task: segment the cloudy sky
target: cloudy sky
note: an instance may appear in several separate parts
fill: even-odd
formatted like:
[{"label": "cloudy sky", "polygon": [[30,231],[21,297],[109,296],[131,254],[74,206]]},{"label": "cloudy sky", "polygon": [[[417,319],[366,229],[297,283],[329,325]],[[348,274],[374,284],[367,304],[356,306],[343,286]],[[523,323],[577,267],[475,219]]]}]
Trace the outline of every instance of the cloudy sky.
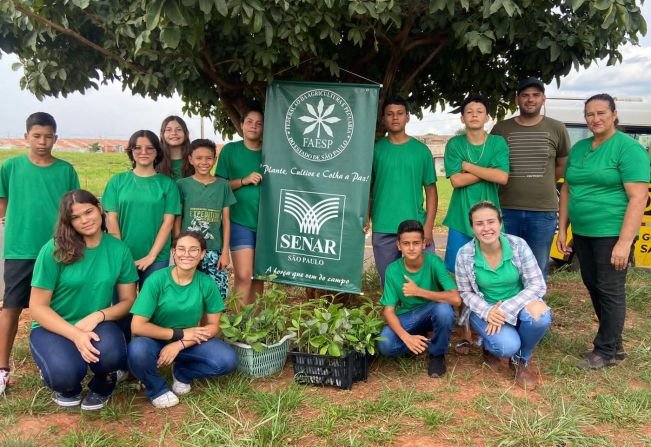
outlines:
[{"label": "cloudy sky", "polygon": [[[11,65],[18,60],[14,55],[1,54],[0,65],[0,90],[2,94],[2,106],[0,110],[0,137],[19,137],[24,133],[24,117],[35,111],[42,110],[53,114],[58,121],[60,137],[77,138],[115,138],[126,139],[136,129],[150,129],[158,133],[161,120],[169,114],[181,114],[182,102],[178,97],[160,99],[156,101],[133,95],[116,84],[101,86],[99,90],[90,90],[85,95],[75,94],[65,98],[49,98],[40,103],[30,92],[21,90],[19,86],[20,72],[12,72]],[[547,88],[547,96],[573,96],[586,97],[594,93],[607,92],[617,96],[643,97],[645,101],[651,102],[651,33],[641,39],[641,47],[626,47],[622,50],[624,62],[613,67],[607,67],[604,60],[589,67],[572,73],[562,80],[560,89],[555,83]],[[434,133],[441,134],[451,134],[460,127],[458,116],[445,113],[426,113],[422,121],[412,120],[408,126],[408,132],[412,134]],[[186,120],[193,138],[199,136],[200,121],[197,116]],[[221,136],[214,134],[211,123],[205,118],[206,137],[222,141]],[[647,1],[642,9],[647,22],[651,24],[651,1]]]}]

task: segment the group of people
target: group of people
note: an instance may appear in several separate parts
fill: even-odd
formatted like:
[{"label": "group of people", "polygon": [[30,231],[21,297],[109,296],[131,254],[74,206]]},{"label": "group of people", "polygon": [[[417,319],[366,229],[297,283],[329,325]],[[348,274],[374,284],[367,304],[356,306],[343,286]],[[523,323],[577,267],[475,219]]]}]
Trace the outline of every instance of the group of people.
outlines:
[{"label": "group of people", "polygon": [[[242,115],[242,141],[226,144],[217,158],[215,143],[202,139],[190,141],[187,126],[179,116],[165,118],[159,136],[145,129],[132,134],[126,151],[133,169],[110,178],[100,201],[82,188],[72,165],[52,156],[57,126],[52,116],[41,112],[29,115],[25,137],[30,147],[29,154],[6,160],[0,167],[0,217],[5,217],[5,295],[0,320],[0,392],[4,392],[10,377],[9,359],[21,310],[29,306],[34,321],[30,337],[31,353],[57,405],[96,410],[105,406],[119,379],[127,370],[145,385],[147,398],[159,409],[177,405],[179,396],[189,393],[193,379],[227,374],[238,366],[234,349],[216,337],[228,287],[227,265],[233,260],[234,289],[242,306],[254,301],[264,283],[252,279],[260,190],[263,113],[254,107]],[[458,308],[465,335],[458,348],[469,349],[472,328],[482,340],[484,361],[495,366],[510,360],[518,385],[533,389],[537,380],[528,367],[533,351],[551,325],[551,311],[545,303],[547,261],[557,217],[556,180],[566,176],[560,198],[558,248],[570,252],[565,233],[571,219],[575,249],[600,325],[593,349],[583,354],[580,368],[599,368],[617,363],[625,356],[621,337],[625,312],[624,284],[630,251],[644,210],[650,158],[639,143],[617,130],[615,103],[608,95],[595,95],[585,103],[586,122],[594,135],[570,148],[565,126],[539,113],[545,100],[543,83],[533,77],[521,82],[515,97],[521,114],[496,125],[490,135],[483,129],[489,119],[487,98],[471,94],[459,109],[466,132],[451,139],[446,146],[445,169],[454,189],[444,224],[450,228],[444,262],[434,254],[433,229],[438,203],[434,165],[428,148],[404,132],[410,116],[406,100],[395,96],[383,104],[381,120],[388,134],[376,143],[367,229],[372,228],[373,251],[382,286],[385,323],[378,349],[384,356],[429,352],[428,374],[438,378],[446,373],[445,359]],[[171,389],[158,369],[173,364]],[[82,382],[90,367],[94,375],[82,400]]]}]

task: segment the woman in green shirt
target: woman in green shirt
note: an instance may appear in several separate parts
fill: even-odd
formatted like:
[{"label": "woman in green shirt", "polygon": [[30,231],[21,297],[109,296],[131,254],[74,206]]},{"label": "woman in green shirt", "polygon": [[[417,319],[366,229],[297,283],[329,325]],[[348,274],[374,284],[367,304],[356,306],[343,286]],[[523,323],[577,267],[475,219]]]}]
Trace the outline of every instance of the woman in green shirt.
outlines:
[{"label": "woman in green shirt", "polygon": [[[127,349],[124,335],[114,321],[127,316],[136,295],[135,283],[138,278],[129,248],[122,242],[106,233],[105,217],[96,197],[84,190],[73,190],[62,197],[54,238],[43,246],[35,264],[29,308],[34,321],[30,337],[30,349],[46,383],[53,391],[53,401],[64,408],[81,404],[82,410],[97,410],[104,407],[115,387],[117,370],[126,368]],[[82,382],[89,367],[95,375],[88,385],[90,392],[81,400]],[[119,303],[111,305],[113,290],[117,287]]]},{"label": "woman in green shirt", "polygon": [[[146,396],[156,408],[166,408],[179,404],[178,396],[190,393],[192,380],[222,375],[232,372],[237,367],[237,356],[230,346],[218,338],[220,314],[225,307],[216,284],[209,276],[196,270],[206,253],[206,241],[198,232],[186,231],[179,234],[171,244],[175,265],[156,272],[149,277],[131,310],[133,317],[131,329],[135,337],[128,346],[128,362],[130,371],[146,386]],[[166,381],[159,373],[158,368],[174,364],[172,371],[173,383],[171,392]]]},{"label": "woman in green shirt", "polygon": [[160,135],[160,140],[163,156],[157,167],[157,171],[175,180],[193,175],[194,171],[193,167],[188,161],[188,157],[190,153],[190,138],[188,128],[184,120],[178,116],[172,115],[165,118],[161,124]]},{"label": "woman in green shirt", "polygon": [[625,280],[633,245],[637,236],[648,197],[649,167],[649,155],[639,142],[617,130],[617,112],[613,98],[605,93],[592,96],[586,101],[584,111],[586,122],[594,136],[577,142],[570,151],[565,172],[565,181],[561,190],[557,247],[562,253],[569,254],[572,250],[567,243],[568,222],[572,223],[573,247],[580,261],[582,279],[589,292],[595,312],[599,321],[599,328],[593,343],[593,350],[582,353],[583,359],[577,363],[577,367],[583,369],[597,369],[617,363],[625,357],[622,339],[626,308]]}]

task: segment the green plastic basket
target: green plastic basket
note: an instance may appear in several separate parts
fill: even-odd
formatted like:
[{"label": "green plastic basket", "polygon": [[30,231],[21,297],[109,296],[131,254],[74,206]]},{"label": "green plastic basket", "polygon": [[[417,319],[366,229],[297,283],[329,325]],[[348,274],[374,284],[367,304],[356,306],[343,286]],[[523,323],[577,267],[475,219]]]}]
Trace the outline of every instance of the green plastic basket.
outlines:
[{"label": "green plastic basket", "polygon": [[284,337],[278,342],[272,345],[264,345],[266,349],[262,352],[255,351],[250,345],[237,342],[229,342],[236,351],[238,358],[238,370],[256,377],[263,377],[273,374],[282,370],[286,362],[287,356],[292,339],[296,336],[293,332]]}]

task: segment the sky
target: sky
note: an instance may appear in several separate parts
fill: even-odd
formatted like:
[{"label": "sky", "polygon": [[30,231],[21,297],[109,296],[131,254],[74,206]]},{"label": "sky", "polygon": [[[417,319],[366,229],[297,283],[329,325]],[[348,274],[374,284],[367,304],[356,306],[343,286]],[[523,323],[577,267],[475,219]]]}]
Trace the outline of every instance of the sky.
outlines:
[{"label": "sky", "polygon": [[[161,121],[168,115],[181,115],[182,103],[180,97],[161,98],[156,101],[123,91],[122,86],[114,83],[100,86],[99,90],[89,90],[84,94],[73,94],[65,98],[46,98],[42,103],[29,92],[20,89],[19,83],[21,71],[14,72],[10,66],[19,59],[11,54],[0,53],[0,91],[2,95],[2,106],[0,110],[0,138],[19,137],[24,133],[24,120],[31,112],[46,111],[54,116],[58,124],[58,133],[61,138],[100,138],[127,139],[132,132],[138,129],[149,129],[158,134]],[[547,97],[562,96],[576,96],[586,98],[595,93],[607,92],[617,97],[640,97],[651,103],[651,32],[641,39],[641,45],[637,47],[627,46],[622,48],[623,63],[608,68],[604,60],[594,63],[587,69],[572,72],[561,80],[560,88],[554,83],[546,88]],[[408,134],[419,135],[427,133],[452,134],[461,127],[458,115],[425,112],[422,120],[412,119],[407,128]],[[200,117],[185,117],[192,139],[200,136]],[[211,121],[204,117],[205,137],[224,143],[224,138],[214,132]],[[645,19],[651,26],[651,1],[647,1],[642,8]]]}]

